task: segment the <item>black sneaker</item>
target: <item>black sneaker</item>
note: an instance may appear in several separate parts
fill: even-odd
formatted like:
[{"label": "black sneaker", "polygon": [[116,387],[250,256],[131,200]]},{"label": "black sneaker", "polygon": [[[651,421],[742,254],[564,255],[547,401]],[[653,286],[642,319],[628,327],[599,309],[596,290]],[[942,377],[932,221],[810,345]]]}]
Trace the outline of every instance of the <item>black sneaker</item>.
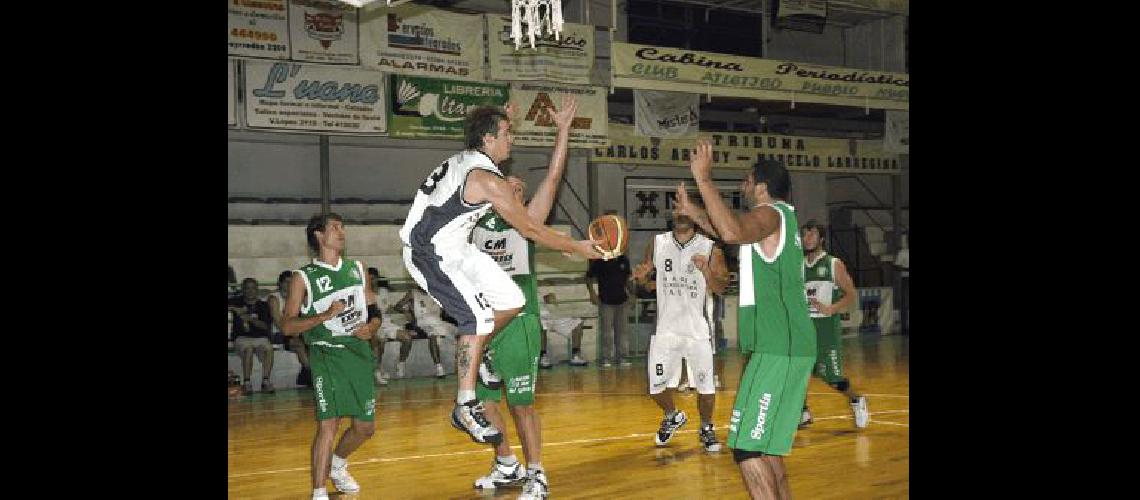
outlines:
[{"label": "black sneaker", "polygon": [[478,372],[479,381],[488,388],[494,391],[500,390],[502,384],[502,380],[500,376],[492,370],[493,360],[489,350],[485,350],[482,357],[479,367]]},{"label": "black sneaker", "polygon": [[661,423],[659,430],[654,437],[656,446],[663,446],[670,441],[676,431],[680,429],[687,421],[687,416],[683,411],[675,410],[673,415],[664,417]]},{"label": "black sneaker", "polygon": [[503,435],[485,417],[483,404],[475,400],[461,404],[456,404],[451,415],[451,423],[455,428],[468,434],[474,442],[481,443],[500,444]]},{"label": "black sneaker", "polygon": [[707,452],[719,452],[721,449],[721,445],[715,436],[714,427],[711,423],[701,427],[699,434],[699,439],[704,448]]}]

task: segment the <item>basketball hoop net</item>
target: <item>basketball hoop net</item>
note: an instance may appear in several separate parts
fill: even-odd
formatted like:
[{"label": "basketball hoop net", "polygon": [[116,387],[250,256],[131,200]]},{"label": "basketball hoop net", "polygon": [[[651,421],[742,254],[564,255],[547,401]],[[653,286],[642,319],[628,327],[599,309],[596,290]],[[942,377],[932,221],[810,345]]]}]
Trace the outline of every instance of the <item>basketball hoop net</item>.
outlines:
[{"label": "basketball hoop net", "polygon": [[515,41],[516,51],[521,47],[523,39],[523,24],[527,25],[525,29],[531,48],[535,48],[535,39],[546,34],[553,34],[555,39],[559,41],[564,22],[561,9],[561,0],[511,0],[512,6],[512,21],[511,38]]}]

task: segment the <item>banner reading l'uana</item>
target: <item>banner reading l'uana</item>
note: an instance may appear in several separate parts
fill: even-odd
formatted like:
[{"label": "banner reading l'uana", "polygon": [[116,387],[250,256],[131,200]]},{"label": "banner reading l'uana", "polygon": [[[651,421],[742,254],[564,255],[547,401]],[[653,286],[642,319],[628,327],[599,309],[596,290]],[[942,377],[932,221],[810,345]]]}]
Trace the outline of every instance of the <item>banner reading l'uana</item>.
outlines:
[{"label": "banner reading l'uana", "polygon": [[[760,158],[781,160],[790,171],[840,172],[874,174],[902,174],[898,155],[884,151],[882,141],[826,138],[769,134],[720,132],[702,132],[699,137],[709,139],[713,145],[713,168],[749,168]],[[632,125],[609,123],[610,146],[594,148],[590,161],[597,163],[667,166],[688,166],[691,153],[697,142],[693,139],[658,139],[637,135]]]},{"label": "banner reading l'uana", "polygon": [[613,84],[620,87],[788,101],[811,102],[883,109],[909,110],[909,74],[893,73],[827,66],[782,60],[764,59],[672,48],[614,42],[612,46]]}]

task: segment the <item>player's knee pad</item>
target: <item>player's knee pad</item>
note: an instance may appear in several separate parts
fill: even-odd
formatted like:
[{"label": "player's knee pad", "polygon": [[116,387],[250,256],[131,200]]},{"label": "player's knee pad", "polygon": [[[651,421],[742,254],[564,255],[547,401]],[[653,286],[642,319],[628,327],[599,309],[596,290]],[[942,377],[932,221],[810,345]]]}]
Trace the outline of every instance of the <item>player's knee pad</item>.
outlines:
[{"label": "player's knee pad", "polygon": [[849,381],[846,377],[837,382],[831,385],[839,391],[844,392],[850,387]]},{"label": "player's knee pad", "polygon": [[765,455],[763,452],[743,450],[733,448],[733,457],[734,461],[738,464],[746,460],[754,458],[759,458]]}]

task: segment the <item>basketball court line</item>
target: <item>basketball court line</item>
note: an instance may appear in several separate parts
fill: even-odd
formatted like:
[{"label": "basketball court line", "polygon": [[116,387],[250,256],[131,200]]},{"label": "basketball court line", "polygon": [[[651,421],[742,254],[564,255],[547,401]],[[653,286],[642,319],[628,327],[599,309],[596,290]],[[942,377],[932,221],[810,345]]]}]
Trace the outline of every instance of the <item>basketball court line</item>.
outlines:
[{"label": "basketball court line", "polygon": [[[488,447],[482,449],[450,452],[445,453],[414,455],[390,458],[373,458],[365,460],[349,462],[349,465],[363,465],[379,463],[387,463],[421,459],[493,453],[493,449]],[[633,433],[624,435],[599,437],[549,443],[543,443],[543,448],[550,447],[584,444],[639,438],[650,438],[656,433]],[[276,474],[290,472],[306,472],[310,470],[310,466],[234,474],[228,475],[229,480],[254,476]],[[852,415],[838,415],[834,416],[817,417],[813,420],[851,419]],[[873,415],[893,413],[909,413],[909,410],[887,410],[878,412],[870,412],[869,415]],[[679,430],[674,434],[690,434],[699,432],[699,429]],[[728,428],[728,424],[714,427],[718,430],[724,430]],[[521,445],[513,445],[512,449],[521,451]],[[876,423],[887,423],[878,421],[871,420]],[[904,425],[902,424],[888,423],[894,425]]]},{"label": "basketball court line", "polygon": [[[536,394],[535,397],[597,396],[647,396],[647,393],[619,393],[594,391],[596,392],[569,392]],[[229,417],[300,410],[313,408],[311,406],[299,405],[294,407],[233,412],[228,413]],[[445,398],[415,399],[380,402],[376,402],[377,406],[385,406],[409,403],[424,403],[446,401],[453,401],[453,397]],[[863,394],[866,396],[876,398],[909,398],[909,395],[897,394]],[[808,392],[807,395],[836,395],[836,392]],[[237,401],[233,404],[242,405],[252,405],[261,401]],[[717,394],[736,394],[736,390],[719,390]],[[680,396],[696,393],[691,390],[685,393],[676,393]],[[294,401],[310,400],[307,398],[299,398]]]}]

